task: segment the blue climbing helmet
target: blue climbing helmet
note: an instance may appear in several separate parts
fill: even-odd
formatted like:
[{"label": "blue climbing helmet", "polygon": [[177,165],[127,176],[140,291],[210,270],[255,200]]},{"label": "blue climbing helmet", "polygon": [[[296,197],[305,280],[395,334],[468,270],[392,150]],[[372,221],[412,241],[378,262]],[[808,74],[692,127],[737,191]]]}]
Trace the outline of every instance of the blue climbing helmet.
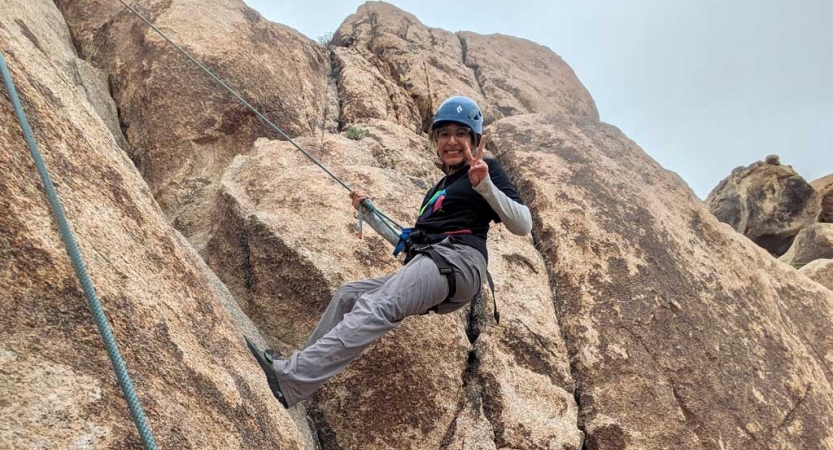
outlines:
[{"label": "blue climbing helmet", "polygon": [[470,98],[463,96],[454,96],[447,99],[440,105],[435,114],[431,129],[432,131],[446,123],[451,122],[464,125],[470,128],[478,137],[482,135],[483,127],[483,116],[481,111],[477,104]]}]

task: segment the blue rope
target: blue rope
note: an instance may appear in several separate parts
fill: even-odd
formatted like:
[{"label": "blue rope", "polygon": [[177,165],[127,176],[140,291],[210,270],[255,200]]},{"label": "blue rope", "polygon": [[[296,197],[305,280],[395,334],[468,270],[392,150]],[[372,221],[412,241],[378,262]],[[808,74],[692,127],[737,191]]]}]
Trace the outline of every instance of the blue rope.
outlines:
[{"label": "blue rope", "polygon": [[145,449],[156,450],[157,447],[125,366],[118,349],[115,339],[94,288],[55,189],[40,153],[7,67],[3,56],[0,52],[0,69],[9,97],[40,176],[59,229],[77,277],[83,289],[109,357],[115,371],[123,394],[127,402],[130,414],[138,430]]},{"label": "blue rope", "polygon": [[[349,191],[352,191],[352,188],[326,168],[323,164],[297,144],[285,133],[258,110],[243,98],[240,94],[230,87],[206,67],[195,59],[186,51],[170,39],[160,30],[156,27],[144,16],[123,0],[117,0],[138,17],[170,44],[185,56],[193,63],[234,96],[247,108],[251,111],[265,123],[276,131],[304,155],[326,173],[335,181]],[[369,209],[380,218],[383,223],[396,233],[396,231],[388,222],[401,229],[399,225],[389,217],[374,207],[370,207]]]}]

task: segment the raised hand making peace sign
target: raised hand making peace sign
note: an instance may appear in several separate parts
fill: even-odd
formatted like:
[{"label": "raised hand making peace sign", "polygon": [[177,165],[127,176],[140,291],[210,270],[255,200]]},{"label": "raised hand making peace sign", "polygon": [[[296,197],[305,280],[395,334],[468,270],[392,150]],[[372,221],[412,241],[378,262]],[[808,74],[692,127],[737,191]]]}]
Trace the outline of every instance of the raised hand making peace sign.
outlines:
[{"label": "raised hand making peace sign", "polygon": [[483,154],[485,146],[485,139],[481,137],[477,150],[477,156],[472,155],[471,146],[469,141],[465,141],[465,156],[470,166],[468,174],[471,183],[473,187],[476,186],[484,179],[488,176],[489,170],[488,165],[483,160]]}]

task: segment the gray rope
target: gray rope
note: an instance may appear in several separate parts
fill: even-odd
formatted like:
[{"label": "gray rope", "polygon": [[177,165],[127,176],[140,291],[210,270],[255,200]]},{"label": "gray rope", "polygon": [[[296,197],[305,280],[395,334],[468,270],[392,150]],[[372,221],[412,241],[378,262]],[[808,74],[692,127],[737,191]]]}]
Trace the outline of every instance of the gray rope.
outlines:
[{"label": "gray rope", "polygon": [[119,385],[127,402],[130,414],[138,430],[145,449],[156,450],[157,447],[123,360],[119,352],[115,338],[94,288],[53,184],[40,153],[7,67],[4,57],[0,53],[0,68],[6,89],[41,179],[76,275],[80,283],[94,317],[99,332],[105,345],[109,358],[118,378]]},{"label": "gray rope", "polygon": [[[123,0],[117,0],[138,17],[170,44],[208,75],[238,99],[241,103],[282,136],[299,151],[348,191],[352,191],[351,187],[335,175],[329,170],[317,159],[302,148],[296,143],[291,138],[248,102],[237,92],[225,83],[210,70],[194,58],[185,50],[171,40],[160,30],[156,27],[144,16]],[[401,229],[403,228],[386,215],[374,207],[367,204],[369,202],[363,202],[362,204],[380,217],[380,221],[394,232],[398,234],[391,224]]]}]

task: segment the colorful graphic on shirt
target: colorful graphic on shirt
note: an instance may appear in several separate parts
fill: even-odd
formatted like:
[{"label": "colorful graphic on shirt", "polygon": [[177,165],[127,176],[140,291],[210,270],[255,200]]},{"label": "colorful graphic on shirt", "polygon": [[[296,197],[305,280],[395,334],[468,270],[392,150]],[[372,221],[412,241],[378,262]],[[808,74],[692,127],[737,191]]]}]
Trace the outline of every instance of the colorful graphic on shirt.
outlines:
[{"label": "colorful graphic on shirt", "polygon": [[442,208],[442,204],[446,196],[446,190],[444,189],[435,193],[431,198],[420,210],[419,214],[421,219],[425,219],[433,213],[438,211]]}]

